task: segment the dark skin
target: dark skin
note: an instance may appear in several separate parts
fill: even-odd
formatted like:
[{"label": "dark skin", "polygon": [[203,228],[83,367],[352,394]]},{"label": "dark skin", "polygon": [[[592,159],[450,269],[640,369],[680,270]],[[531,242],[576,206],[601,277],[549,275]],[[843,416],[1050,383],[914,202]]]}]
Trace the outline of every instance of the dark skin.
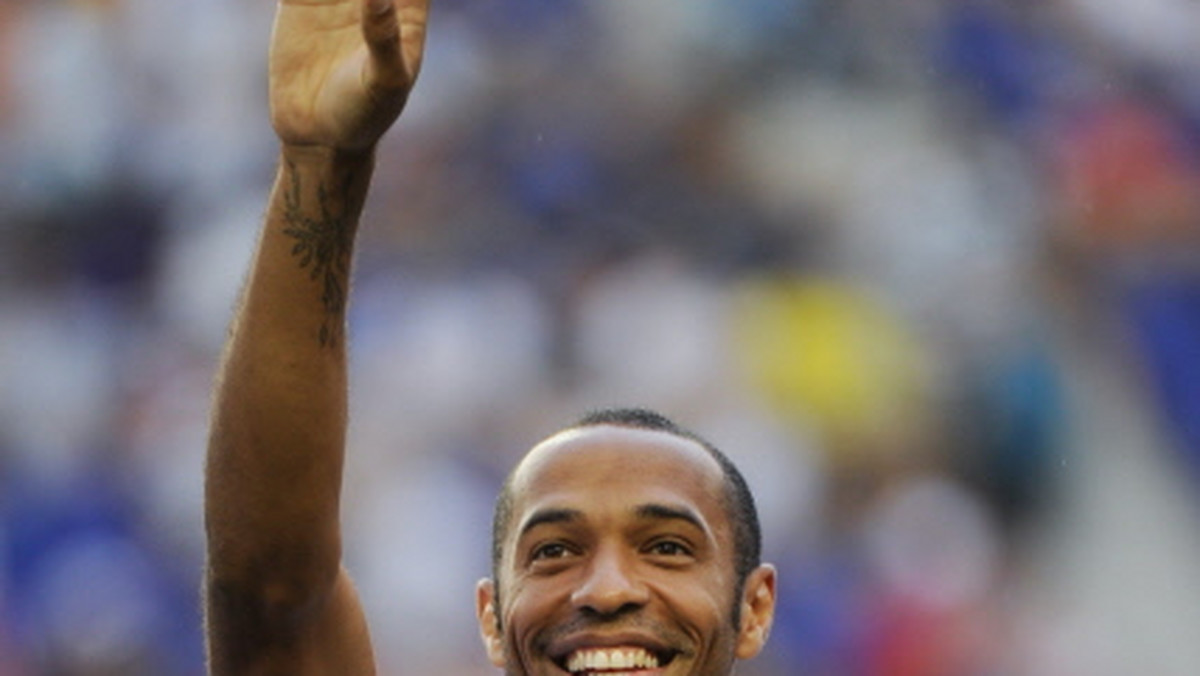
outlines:
[{"label": "dark skin", "polygon": [[246,288],[232,327],[218,381],[206,469],[206,624],[211,674],[374,674],[375,666],[361,605],[341,564],[339,504],[346,423],[346,357],[343,337],[352,248],[371,175],[376,143],[402,110],[420,70],[429,0],[280,0],[270,50],[270,100],[272,124],[281,142],[280,166]]},{"label": "dark skin", "polygon": [[[499,569],[499,606],[492,579],[479,582],[477,607],[482,635],[492,662],[512,674],[560,676],[590,656],[620,652],[619,674],[723,676],[732,672],[734,660],[756,656],[765,643],[774,614],[775,570],[767,564],[750,573],[741,595],[735,598],[733,532],[724,501],[723,477],[719,465],[696,443],[664,432],[599,425],[565,432],[538,445],[515,470],[513,518]],[[739,604],[738,623],[732,621]]]},{"label": "dark skin", "polygon": [[[205,482],[208,549],[205,592],[209,669],[213,675],[375,674],[376,667],[362,605],[342,564],[340,498],[347,420],[347,370],[344,333],[353,248],[378,141],[402,111],[420,71],[430,0],[279,0],[270,54],[270,117],[281,144],[279,167],[248,281],[233,323],[216,389]],[[774,570],[765,565],[750,575],[741,598],[735,598],[731,531],[720,501],[719,467],[694,443],[661,433],[603,427],[554,437],[533,450],[520,467],[515,488],[517,525],[506,544],[499,608],[490,581],[479,584],[479,619],[490,659],[510,674],[561,674],[564,660],[594,658],[606,647],[605,659],[643,661],[651,651],[661,666],[607,673],[672,674],[728,674],[735,659],[756,655],[766,638],[774,608]],[[742,609],[738,626],[731,620],[735,607]]]}]

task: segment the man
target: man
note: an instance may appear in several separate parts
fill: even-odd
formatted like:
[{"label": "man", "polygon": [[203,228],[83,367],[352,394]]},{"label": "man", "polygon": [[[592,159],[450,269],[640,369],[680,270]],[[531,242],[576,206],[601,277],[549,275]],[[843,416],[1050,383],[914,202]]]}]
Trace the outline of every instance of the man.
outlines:
[{"label": "man", "polygon": [[[360,601],[341,563],[339,502],[347,413],[344,327],[352,248],[379,138],[399,115],[420,70],[430,0],[280,0],[270,55],[271,120],[282,142],[280,165],[246,290],[233,324],[217,390],[206,474],[206,523],[209,546],[206,593],[210,670],[215,674],[370,674],[376,671]],[[512,473],[496,505],[492,576],[476,589],[480,629],[489,659],[509,674],[730,674],[737,658],[753,657],[764,644],[773,618],[776,572],[758,561],[759,535],[753,503],[737,470],[711,445],[654,413],[619,409],[588,417],[536,446]]]}]

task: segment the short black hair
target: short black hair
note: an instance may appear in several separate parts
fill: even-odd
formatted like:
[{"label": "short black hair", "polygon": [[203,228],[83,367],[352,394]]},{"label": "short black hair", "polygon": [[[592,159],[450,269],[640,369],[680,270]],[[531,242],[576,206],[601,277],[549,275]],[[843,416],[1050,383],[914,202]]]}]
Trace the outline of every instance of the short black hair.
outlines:
[{"label": "short black hair", "polygon": [[[600,409],[587,413],[561,431],[607,425],[663,432],[695,442],[714,458],[722,470],[724,482],[724,506],[733,529],[734,549],[734,567],[738,583],[736,597],[740,597],[746,579],[761,563],[762,536],[755,502],[746,480],[733,462],[711,442],[660,413],[645,408],[628,407]],[[492,532],[492,576],[499,594],[499,575],[504,543],[511,525],[513,501],[512,487],[516,471],[515,467],[505,480],[495,503]]]}]

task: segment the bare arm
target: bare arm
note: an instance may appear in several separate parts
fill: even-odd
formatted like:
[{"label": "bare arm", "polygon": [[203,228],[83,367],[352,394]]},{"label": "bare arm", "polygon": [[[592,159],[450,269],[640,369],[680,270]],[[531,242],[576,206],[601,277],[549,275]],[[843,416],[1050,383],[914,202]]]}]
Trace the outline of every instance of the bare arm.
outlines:
[{"label": "bare arm", "polygon": [[347,414],[344,326],[353,245],[372,170],[374,145],[401,111],[419,70],[429,0],[316,0],[284,0],[279,4],[271,50],[271,118],[282,143],[280,165],[245,293],[236,315],[218,382],[206,473],[206,524],[208,539],[206,603],[210,671],[215,674],[375,673],[362,610],[341,566],[339,503]]}]

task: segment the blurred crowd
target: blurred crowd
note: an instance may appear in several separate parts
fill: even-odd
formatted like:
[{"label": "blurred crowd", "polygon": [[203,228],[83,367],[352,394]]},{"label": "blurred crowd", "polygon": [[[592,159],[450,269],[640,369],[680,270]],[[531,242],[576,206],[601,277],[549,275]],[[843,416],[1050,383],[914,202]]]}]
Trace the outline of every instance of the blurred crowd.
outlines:
[{"label": "blurred crowd", "polygon": [[[368,609],[383,674],[491,674],[475,634],[472,583],[487,573],[491,501],[508,467],[531,444],[588,408],[625,403],[658,408],[708,436],[743,466],[760,501],[769,557],[781,569],[780,612],[767,654],[741,669],[747,676],[1186,676],[1200,672],[1200,98],[1200,6],[1185,0],[436,0],[426,68],[408,111],[386,140],[360,238],[351,321],[352,423],[344,514],[347,558]],[[3,0],[0,12],[0,676],[200,675],[203,671],[199,586],[203,564],[202,475],[210,386],[273,175],[277,145],[265,112],[265,56],[273,3],[245,0]]]}]

